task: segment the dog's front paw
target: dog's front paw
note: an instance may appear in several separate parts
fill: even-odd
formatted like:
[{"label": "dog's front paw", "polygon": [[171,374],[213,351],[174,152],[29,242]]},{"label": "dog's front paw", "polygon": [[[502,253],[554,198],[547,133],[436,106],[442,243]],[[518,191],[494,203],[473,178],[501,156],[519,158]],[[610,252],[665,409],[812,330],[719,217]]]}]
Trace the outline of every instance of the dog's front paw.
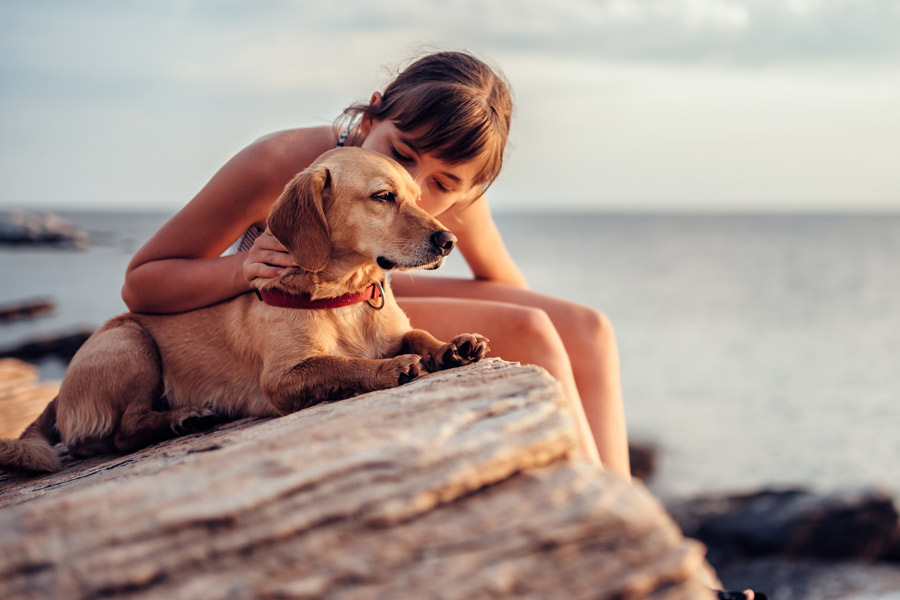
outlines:
[{"label": "dog's front paw", "polygon": [[478,334],[459,334],[441,348],[437,354],[438,360],[436,365],[438,369],[446,369],[465,365],[481,360],[490,349],[488,345],[488,339]]},{"label": "dog's front paw", "polygon": [[390,359],[381,375],[382,382],[386,388],[394,387],[405,384],[412,380],[417,378],[424,370],[421,356],[413,354],[405,354]]},{"label": "dog's front paw", "polygon": [[218,413],[213,409],[206,407],[185,406],[171,410],[172,418],[170,422],[170,426],[173,432],[179,436],[190,434],[209,429],[218,423],[220,418]]}]

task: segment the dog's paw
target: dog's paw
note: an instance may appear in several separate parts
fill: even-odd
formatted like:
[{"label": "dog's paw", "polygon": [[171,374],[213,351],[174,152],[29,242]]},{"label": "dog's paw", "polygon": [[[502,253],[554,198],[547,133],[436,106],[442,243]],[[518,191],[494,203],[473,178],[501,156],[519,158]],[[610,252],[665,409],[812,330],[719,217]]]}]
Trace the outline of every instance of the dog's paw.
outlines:
[{"label": "dog's paw", "polygon": [[438,359],[437,364],[438,369],[446,369],[465,365],[481,360],[490,349],[488,345],[488,339],[478,334],[459,334],[441,348],[437,354]]},{"label": "dog's paw", "polygon": [[220,418],[219,414],[213,409],[205,407],[181,407],[171,411],[172,415],[170,426],[172,430],[176,435],[180,436],[210,429],[219,422]]},{"label": "dog's paw", "polygon": [[384,374],[385,384],[389,387],[394,387],[398,385],[402,385],[416,378],[425,371],[422,361],[422,357],[414,354],[405,354],[390,359],[390,363]]}]

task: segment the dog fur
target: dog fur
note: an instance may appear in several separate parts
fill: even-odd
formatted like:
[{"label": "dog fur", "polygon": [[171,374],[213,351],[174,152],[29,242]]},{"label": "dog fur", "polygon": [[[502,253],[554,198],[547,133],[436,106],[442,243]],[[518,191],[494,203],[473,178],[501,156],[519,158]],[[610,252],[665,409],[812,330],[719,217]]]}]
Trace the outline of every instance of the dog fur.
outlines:
[{"label": "dog fur", "polygon": [[[423,330],[414,330],[384,281],[384,308],[378,311],[365,302],[337,309],[295,309],[267,306],[251,292],[200,310],[168,315],[126,313],[107,322],[81,348],[70,363],[58,395],[17,440],[0,440],[0,466],[19,470],[54,471],[60,466],[52,445],[61,440],[75,457],[110,451],[129,452],[168,438],[207,428],[221,418],[284,415],[321,402],[339,400],[359,393],[392,388],[428,372],[479,361],[488,350],[485,337],[465,333],[444,344]],[[329,298],[360,291],[385,279],[385,269],[438,268],[456,239],[437,221],[417,206],[420,189],[400,165],[381,154],[357,148],[329,150],[291,181],[270,212],[267,225],[275,237],[284,244],[299,267],[286,269],[279,278],[254,281],[258,288],[310,294],[312,299]]]}]

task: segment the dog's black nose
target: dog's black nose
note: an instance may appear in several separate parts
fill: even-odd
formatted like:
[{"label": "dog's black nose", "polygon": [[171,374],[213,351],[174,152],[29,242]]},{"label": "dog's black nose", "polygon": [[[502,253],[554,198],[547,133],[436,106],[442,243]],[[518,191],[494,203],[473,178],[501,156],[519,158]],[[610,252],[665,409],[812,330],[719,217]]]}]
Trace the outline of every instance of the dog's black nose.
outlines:
[{"label": "dog's black nose", "polygon": [[432,244],[442,255],[446,256],[452,251],[457,241],[456,236],[449,231],[444,230],[433,233],[430,239]]}]

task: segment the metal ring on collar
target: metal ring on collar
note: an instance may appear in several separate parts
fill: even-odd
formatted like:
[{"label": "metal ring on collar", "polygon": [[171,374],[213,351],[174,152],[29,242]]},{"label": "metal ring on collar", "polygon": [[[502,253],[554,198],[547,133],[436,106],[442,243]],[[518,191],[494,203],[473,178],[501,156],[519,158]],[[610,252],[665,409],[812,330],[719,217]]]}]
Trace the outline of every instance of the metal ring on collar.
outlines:
[{"label": "metal ring on collar", "polygon": [[386,303],[386,297],[385,290],[383,286],[383,282],[377,282],[372,285],[376,285],[379,289],[381,294],[382,302],[378,307],[372,303],[372,299],[367,300],[367,304],[375,310],[379,310],[383,309]]}]

